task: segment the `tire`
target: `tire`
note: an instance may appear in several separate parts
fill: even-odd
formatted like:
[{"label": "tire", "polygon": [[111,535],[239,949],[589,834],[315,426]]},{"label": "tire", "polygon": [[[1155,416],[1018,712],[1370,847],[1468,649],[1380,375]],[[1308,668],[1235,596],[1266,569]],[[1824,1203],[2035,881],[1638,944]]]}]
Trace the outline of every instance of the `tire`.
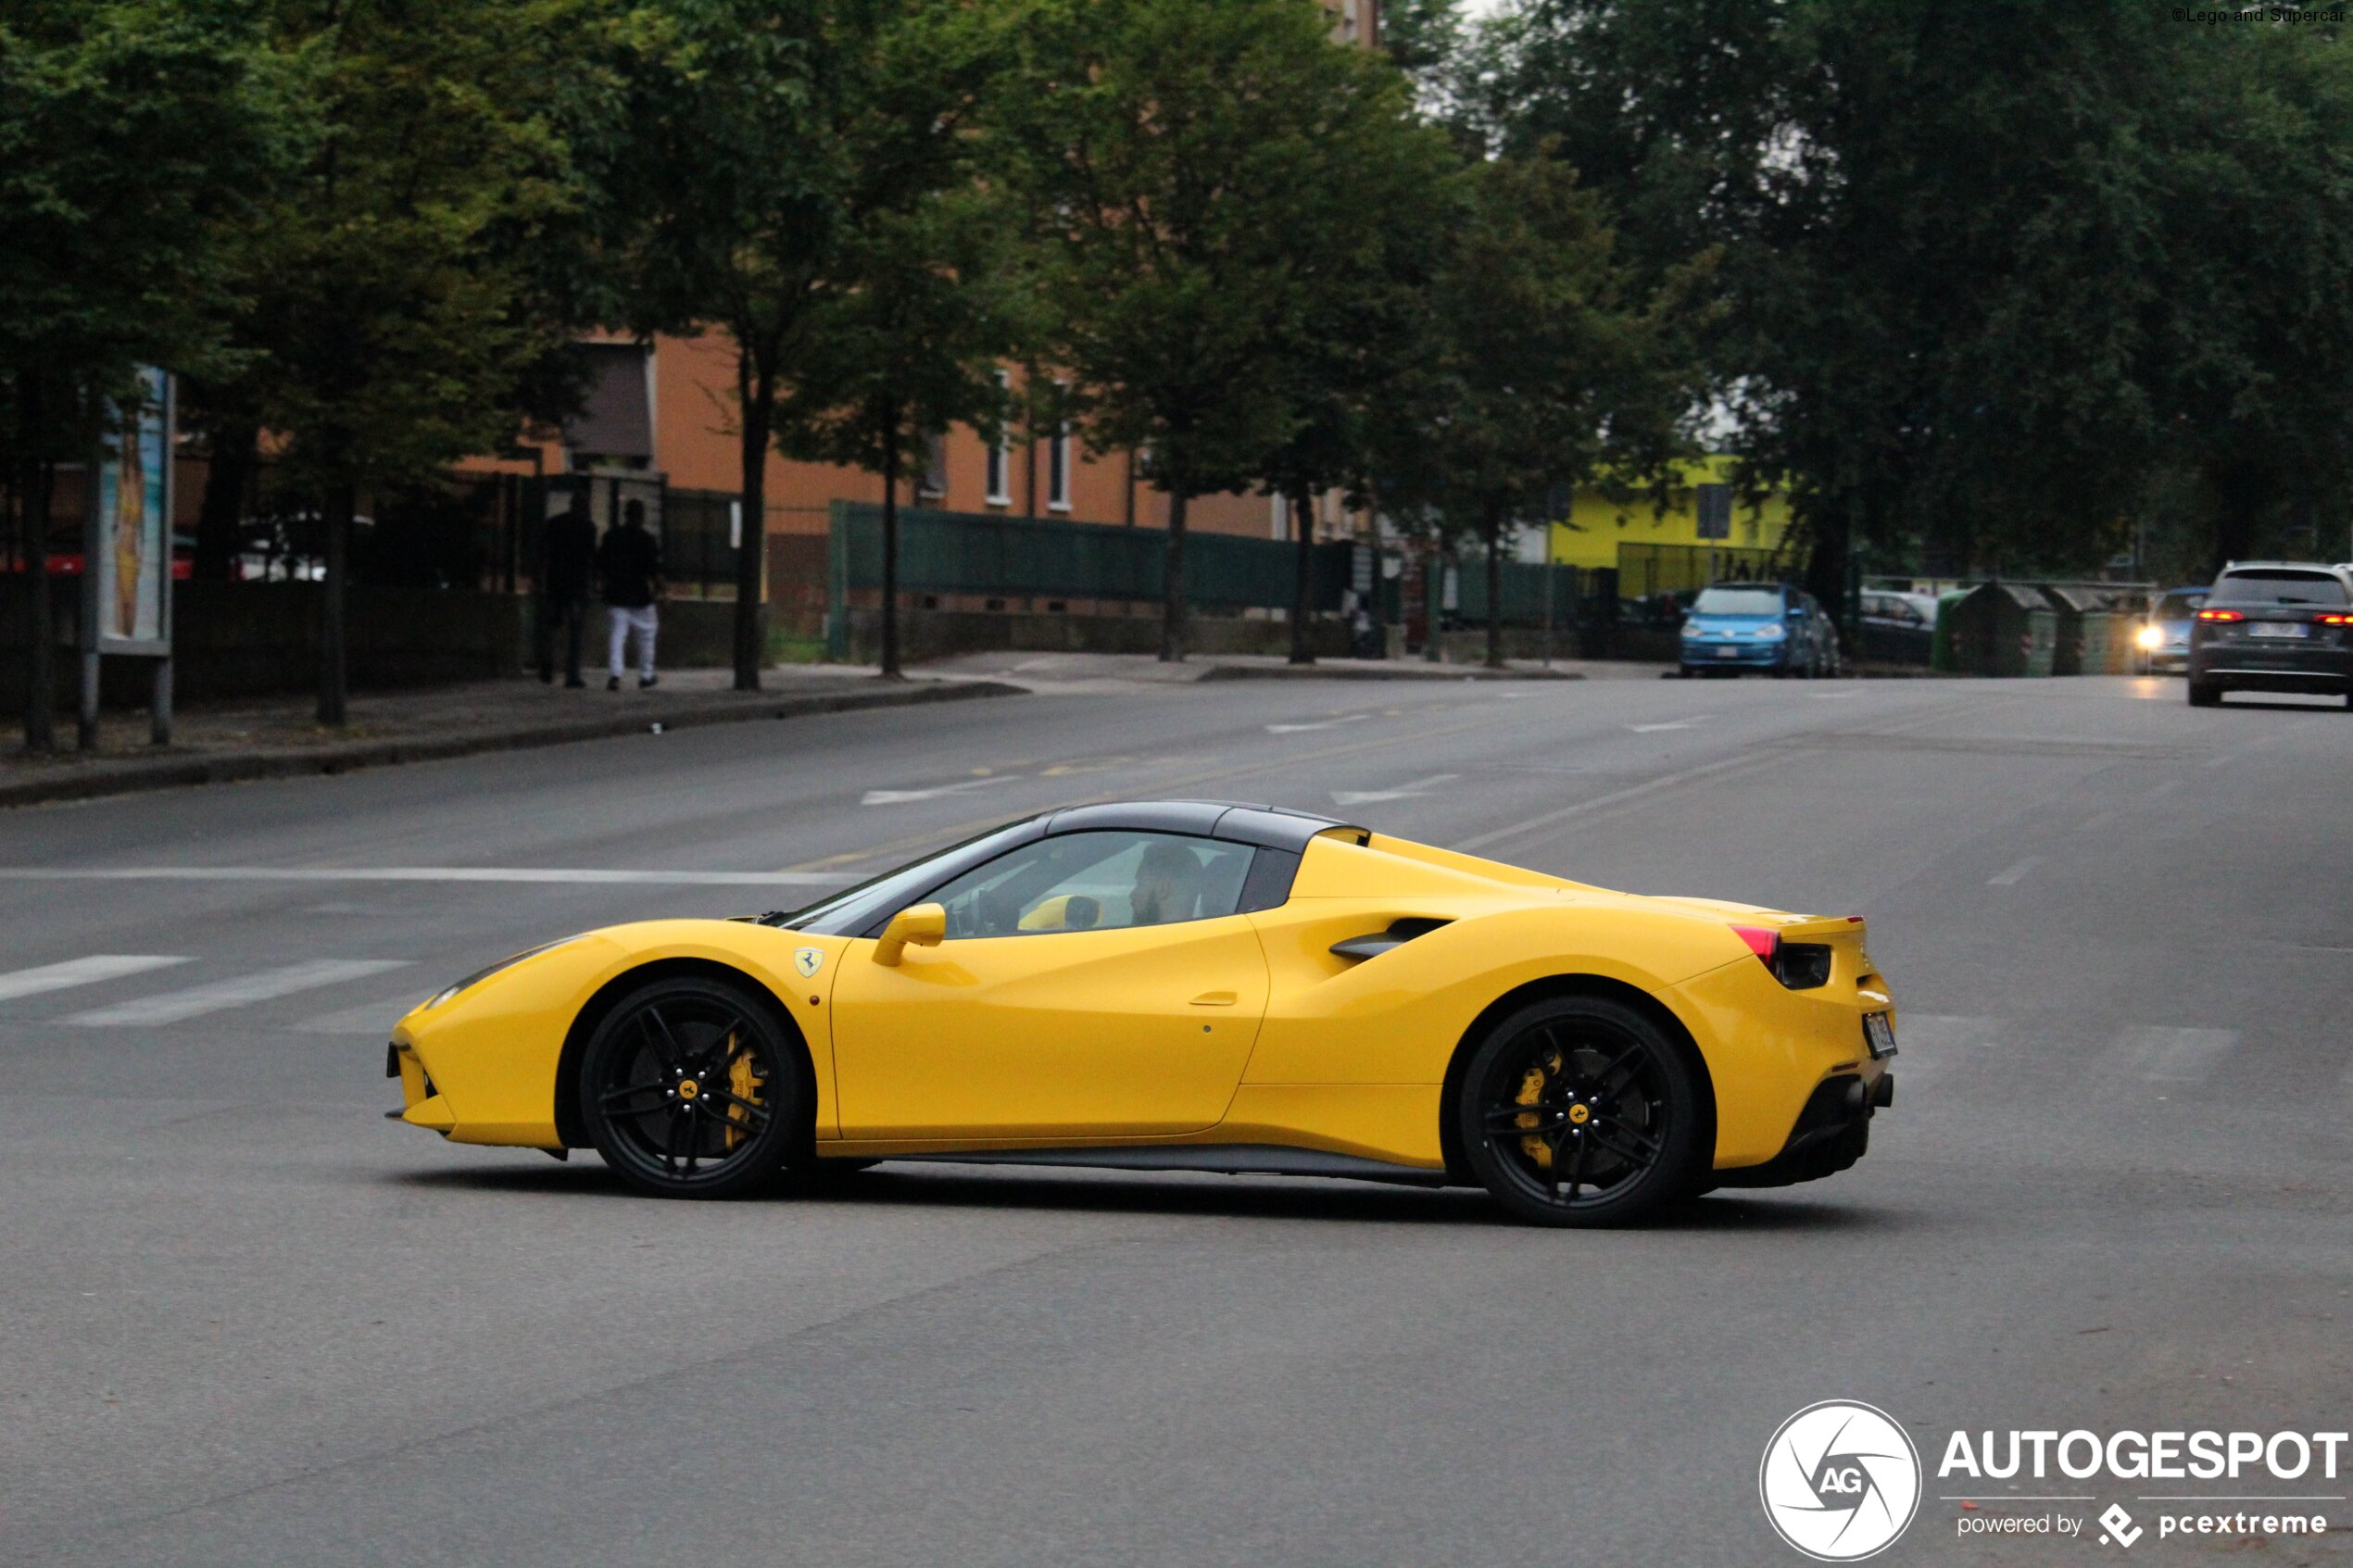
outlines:
[{"label": "tire", "polygon": [[1525,1223],[1549,1226],[1598,1228],[1636,1223],[1706,1181],[1711,1151],[1703,1141],[1705,1090],[1685,1053],[1643,1012],[1600,997],[1571,997],[1535,1001],[1504,1018],[1473,1048],[1453,1109],[1459,1143],[1471,1171],[1504,1210]]},{"label": "tire", "polygon": [[608,1166],[636,1190],[659,1197],[718,1198],[744,1196],[771,1185],[807,1129],[801,1047],[753,988],[701,976],[654,981],[620,999],[594,1031],[581,1060],[582,1124]]},{"label": "tire", "polygon": [[2222,692],[2221,687],[2210,683],[2200,682],[2193,678],[2187,681],[2187,698],[2190,706],[2205,708],[2220,706]]}]

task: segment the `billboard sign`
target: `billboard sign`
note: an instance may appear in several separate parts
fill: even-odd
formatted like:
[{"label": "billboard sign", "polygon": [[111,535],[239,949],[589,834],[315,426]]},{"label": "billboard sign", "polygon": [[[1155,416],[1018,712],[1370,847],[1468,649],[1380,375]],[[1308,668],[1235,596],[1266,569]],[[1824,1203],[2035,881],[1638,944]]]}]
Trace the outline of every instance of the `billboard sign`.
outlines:
[{"label": "billboard sign", "polygon": [[100,450],[86,563],[95,589],[88,600],[92,628],[84,642],[96,652],[158,655],[168,653],[171,563],[170,495],[172,391],[169,376],[157,370],[140,370],[140,395],[135,407],[117,408],[117,427]]}]

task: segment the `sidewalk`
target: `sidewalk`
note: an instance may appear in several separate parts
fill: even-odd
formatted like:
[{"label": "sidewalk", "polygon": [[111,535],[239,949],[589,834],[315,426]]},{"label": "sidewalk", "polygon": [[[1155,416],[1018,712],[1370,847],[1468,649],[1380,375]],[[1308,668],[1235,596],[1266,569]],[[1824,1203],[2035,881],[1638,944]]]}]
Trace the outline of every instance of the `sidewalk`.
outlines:
[{"label": "sidewalk", "polygon": [[147,744],[148,720],[144,710],[106,715],[95,753],[74,751],[72,717],[60,715],[61,750],[44,758],[12,748],[0,755],[0,807],[86,798],[186,784],[291,776],[550,746],[627,734],[952,700],[1022,695],[1021,686],[982,679],[926,674],[902,682],[882,683],[870,669],[820,665],[769,669],[760,693],[735,692],[727,670],[665,671],[654,690],[607,693],[600,679],[585,691],[546,686],[529,677],[392,693],[354,694],[346,730],[327,732],[313,722],[314,699],[307,695],[182,707],[176,715],[174,745],[160,749]]},{"label": "sidewalk", "polygon": [[1548,667],[1530,660],[1516,660],[1501,672],[1475,665],[1435,663],[1420,659],[1378,660],[1327,658],[1308,666],[1294,666],[1278,657],[1245,655],[1193,655],[1181,663],[1164,663],[1148,655],[1093,653],[1051,653],[1013,650],[958,655],[925,664],[924,671],[957,678],[999,680],[1038,686],[1129,683],[1182,684],[1239,680],[1321,680],[1426,682],[1656,679],[1664,666],[1624,662],[1556,659]]}]

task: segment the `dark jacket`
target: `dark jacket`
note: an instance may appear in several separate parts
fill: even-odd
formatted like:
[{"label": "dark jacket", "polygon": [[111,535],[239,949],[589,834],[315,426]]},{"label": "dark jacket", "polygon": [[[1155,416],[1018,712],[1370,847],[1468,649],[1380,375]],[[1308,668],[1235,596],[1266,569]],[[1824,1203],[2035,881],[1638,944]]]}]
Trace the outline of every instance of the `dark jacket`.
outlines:
[{"label": "dark jacket", "polygon": [[547,521],[543,548],[541,584],[544,594],[552,600],[568,601],[586,598],[591,589],[597,557],[597,540],[593,522],[585,512],[566,511]]},{"label": "dark jacket", "polygon": [[654,604],[661,566],[659,545],[646,529],[624,525],[609,531],[597,549],[597,565],[603,580],[603,600],[610,606],[630,608],[643,608]]}]

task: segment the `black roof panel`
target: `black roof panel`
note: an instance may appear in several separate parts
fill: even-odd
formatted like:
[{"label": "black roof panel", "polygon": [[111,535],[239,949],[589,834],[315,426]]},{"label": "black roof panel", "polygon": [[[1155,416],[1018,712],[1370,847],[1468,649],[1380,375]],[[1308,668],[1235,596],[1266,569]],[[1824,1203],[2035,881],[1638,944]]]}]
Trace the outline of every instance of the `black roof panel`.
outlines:
[{"label": "black roof panel", "polygon": [[1221,801],[1173,800],[1104,803],[1073,808],[1050,814],[1044,830],[1050,834],[1095,830],[1164,832],[1207,836],[1299,852],[1313,836],[1332,828],[1356,825],[1318,814],[1271,806]]}]

